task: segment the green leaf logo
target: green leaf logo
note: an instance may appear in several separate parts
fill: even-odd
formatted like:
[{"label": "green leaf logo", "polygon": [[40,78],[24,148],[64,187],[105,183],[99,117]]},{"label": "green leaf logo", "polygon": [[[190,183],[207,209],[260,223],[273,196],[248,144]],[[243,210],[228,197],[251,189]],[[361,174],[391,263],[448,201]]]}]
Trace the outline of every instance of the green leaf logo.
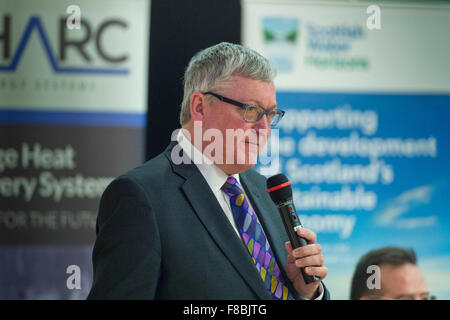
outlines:
[{"label": "green leaf logo", "polygon": [[266,42],[270,42],[274,40],[275,39],[275,35],[267,29],[265,27],[263,30],[264,41]]},{"label": "green leaf logo", "polygon": [[294,30],[292,31],[288,34],[287,34],[285,39],[290,42],[293,43],[295,43],[296,42],[298,33],[297,30]]}]

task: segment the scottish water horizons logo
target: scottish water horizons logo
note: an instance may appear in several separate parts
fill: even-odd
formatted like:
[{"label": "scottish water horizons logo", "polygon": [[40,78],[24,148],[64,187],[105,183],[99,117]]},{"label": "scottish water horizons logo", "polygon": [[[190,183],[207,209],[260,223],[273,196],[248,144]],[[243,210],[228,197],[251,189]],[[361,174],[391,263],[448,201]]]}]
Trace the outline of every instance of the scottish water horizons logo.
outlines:
[{"label": "scottish water horizons logo", "polygon": [[266,48],[266,55],[276,69],[280,72],[289,72],[293,70],[296,44],[299,38],[299,20],[295,18],[269,17],[262,18],[263,32],[263,37]]},{"label": "scottish water horizons logo", "polygon": [[262,18],[262,35],[265,46],[265,54],[277,70],[281,73],[289,73],[294,71],[296,63],[302,61],[305,67],[313,68],[319,70],[326,70],[333,69],[338,71],[361,70],[368,70],[370,66],[369,60],[366,56],[358,54],[354,51],[355,44],[361,41],[365,41],[367,37],[363,26],[356,24],[337,24],[325,25],[320,23],[307,21],[301,22],[300,19],[293,17],[281,17],[267,16]]},{"label": "scottish water horizons logo", "polygon": [[354,53],[354,44],[358,42],[366,40],[366,34],[363,26],[359,25],[341,24],[324,25],[315,23],[308,22],[305,26],[306,40],[306,50],[304,58],[305,65],[320,69],[351,70],[367,70],[370,66],[368,58]]},{"label": "scottish water horizons logo", "polygon": [[[81,26],[84,32],[83,38],[77,39],[69,39],[68,33],[72,31],[66,27],[66,17],[61,17],[58,22],[55,18],[54,23],[58,25],[58,42],[56,46],[58,50],[58,57],[54,52],[43,22],[40,16],[33,15],[29,18],[19,41],[17,48],[12,53],[12,36],[13,32],[12,20],[12,16],[7,14],[0,17],[0,54],[0,72],[15,72],[19,66],[21,60],[33,34],[37,34],[43,50],[54,73],[73,74],[114,75],[125,75],[129,74],[129,69],[125,68],[107,67],[91,67],[94,54],[97,60],[110,65],[122,65],[130,59],[128,53],[112,54],[106,49],[102,40],[106,31],[112,27],[118,30],[126,30],[128,26],[127,22],[119,19],[108,19],[104,21],[95,28],[92,24],[85,20],[81,20]],[[83,61],[84,66],[63,66],[67,56],[68,47]],[[90,51],[86,48],[90,45]]]}]

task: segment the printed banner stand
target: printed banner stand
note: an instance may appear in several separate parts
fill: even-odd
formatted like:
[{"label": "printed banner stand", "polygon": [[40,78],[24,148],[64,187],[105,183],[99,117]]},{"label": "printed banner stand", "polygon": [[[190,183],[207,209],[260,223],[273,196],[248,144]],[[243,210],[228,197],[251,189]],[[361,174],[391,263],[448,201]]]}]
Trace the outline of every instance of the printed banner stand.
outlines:
[{"label": "printed banner stand", "polygon": [[92,281],[92,265],[91,258],[99,200],[104,190],[113,178],[144,161],[144,141],[147,101],[146,100],[150,1],[140,0],[86,1],[69,1],[43,0],[39,1],[9,0],[0,3],[0,254],[2,258],[2,272],[0,276],[0,299],[84,299],[88,294]]},{"label": "printed banner stand", "polygon": [[248,1],[243,1],[243,43],[269,58],[278,70],[276,81],[278,107],[286,111],[278,132],[279,168],[293,183],[294,201],[304,226],[316,232],[329,272],[325,281],[333,299],[349,299],[351,278],[358,259],[365,253],[373,249],[391,245],[416,249],[419,265],[431,293],[439,299],[450,299],[450,284],[448,266],[450,262],[450,221],[446,196],[450,191],[450,134],[446,124],[450,121],[450,44],[447,33],[450,28],[450,8],[448,4],[425,3],[411,5],[394,3],[375,5],[362,3],[290,1]]}]

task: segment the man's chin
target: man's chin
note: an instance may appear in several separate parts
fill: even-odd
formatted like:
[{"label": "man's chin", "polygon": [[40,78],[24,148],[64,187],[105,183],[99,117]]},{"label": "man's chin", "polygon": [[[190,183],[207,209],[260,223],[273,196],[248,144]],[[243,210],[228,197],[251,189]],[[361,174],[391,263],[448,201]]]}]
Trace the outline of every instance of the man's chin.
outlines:
[{"label": "man's chin", "polygon": [[225,173],[229,175],[241,173],[254,167],[255,164],[247,163],[243,163],[245,164],[223,164],[219,166]]},{"label": "man's chin", "polygon": [[223,171],[229,174],[233,174],[242,172],[252,168],[256,165],[259,153],[258,146],[254,145],[249,148],[240,148],[235,151],[232,157],[228,157],[232,155],[227,155],[224,163],[219,167],[223,167]]}]

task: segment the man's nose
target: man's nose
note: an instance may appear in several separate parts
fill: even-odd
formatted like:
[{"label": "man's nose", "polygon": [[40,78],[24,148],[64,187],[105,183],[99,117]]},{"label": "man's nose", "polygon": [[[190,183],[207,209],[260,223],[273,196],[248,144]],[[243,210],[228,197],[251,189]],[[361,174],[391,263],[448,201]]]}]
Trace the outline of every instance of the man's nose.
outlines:
[{"label": "man's nose", "polygon": [[255,123],[255,128],[258,129],[265,129],[270,130],[270,125],[268,121],[268,118],[266,114],[265,114],[261,117],[262,118]]}]

